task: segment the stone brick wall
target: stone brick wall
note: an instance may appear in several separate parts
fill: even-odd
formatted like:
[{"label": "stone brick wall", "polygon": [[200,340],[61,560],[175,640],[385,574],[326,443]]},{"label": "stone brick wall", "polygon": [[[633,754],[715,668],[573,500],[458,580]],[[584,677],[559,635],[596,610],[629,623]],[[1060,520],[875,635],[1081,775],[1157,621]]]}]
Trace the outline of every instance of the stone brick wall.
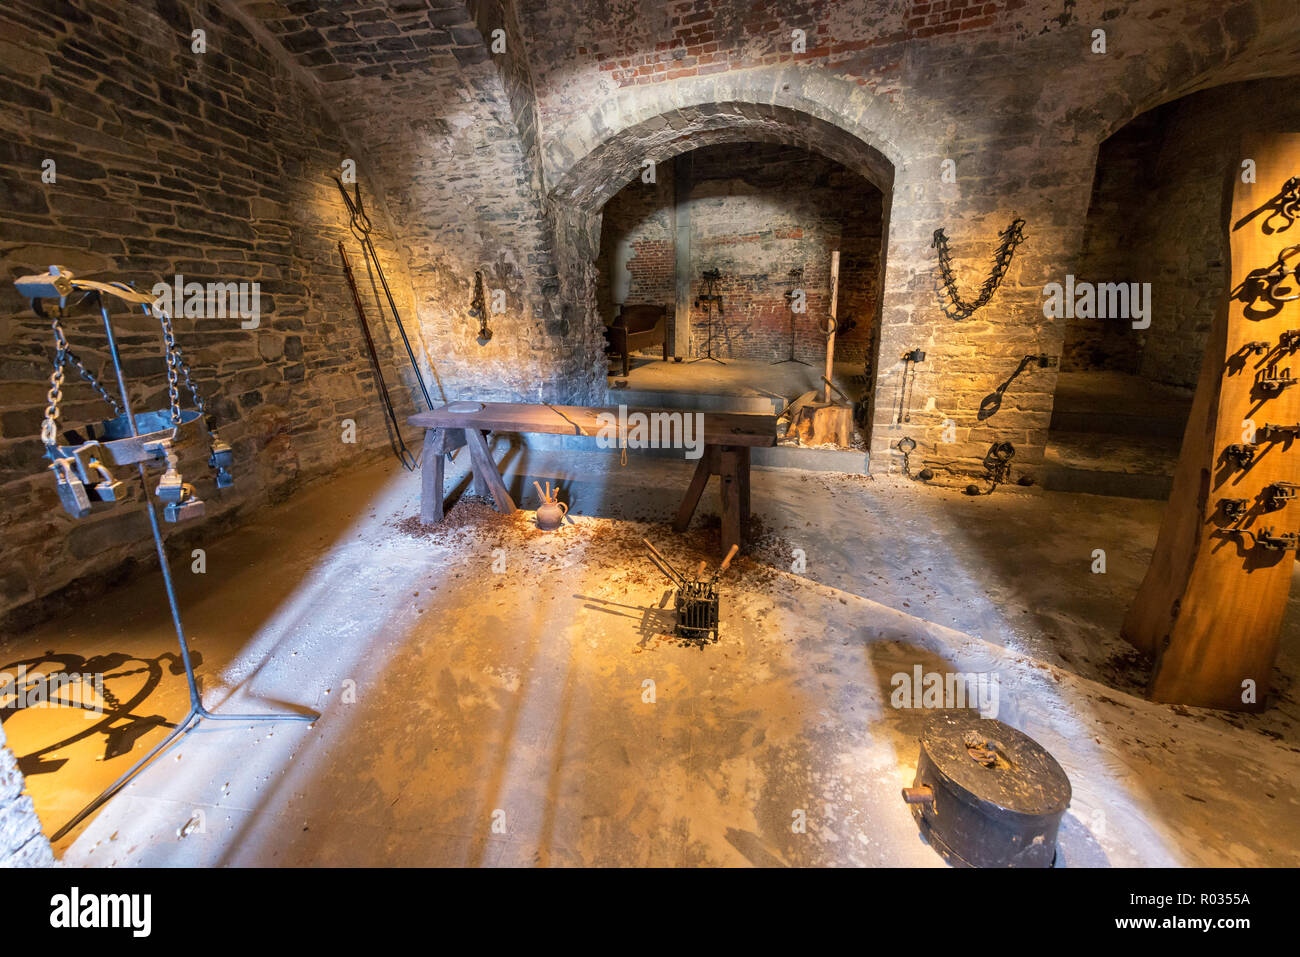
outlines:
[{"label": "stone brick wall", "polygon": [[[724,357],[769,361],[787,356],[790,346],[790,315],[784,292],[798,285],[807,295],[807,312],[795,318],[795,356],[818,363],[825,355],[825,340],[817,325],[828,313],[831,250],[841,249],[839,315],[855,324],[837,339],[837,357],[844,362],[865,363],[879,300],[882,196],[871,184],[816,153],[773,143],[707,146],[690,153],[688,198],[691,297],[703,293],[702,271],[716,268],[724,275],[716,290],[724,297],[722,316],[714,315],[715,353]],[[635,180],[613,197],[603,210],[601,276],[598,294],[614,299],[608,276],[625,268],[628,302],[655,302],[672,309],[675,302],[675,237],[672,207],[676,195],[670,167],[657,173],[654,185]],[[703,310],[692,310],[692,347],[696,355],[705,350],[706,326]],[[795,267],[805,271],[797,283],[790,274]]]},{"label": "stone brick wall", "polygon": [[[1065,322],[1043,316],[1041,288],[1078,270],[1098,145],[1132,117],[1178,95],[1253,76],[1294,72],[1283,36],[1300,22],[1298,9],[1269,0],[1223,5],[1201,0],[1173,6],[1142,0],[1116,7],[1092,0],[1067,5],[1039,0],[991,4],[843,3],[744,4],[632,0],[600,4],[539,5],[522,11],[542,127],[544,176],[553,201],[591,209],[631,179],[643,159],[662,160],[708,143],[765,140],[809,146],[869,178],[885,195],[887,251],[871,439],[872,469],[899,463],[889,451],[905,433],[918,440],[923,457],[974,466],[995,439],[1014,442],[1020,463],[1031,465],[1042,457],[1057,371],[1036,368],[1015,379],[996,414],[980,418],[980,404],[1003,384],[1025,355],[1062,353]],[[958,285],[972,298],[988,271],[998,233],[1017,215],[1027,220],[1026,241],[992,304],[964,323],[941,315],[931,235],[941,225],[951,240]],[[914,409],[906,428],[895,420],[894,397],[903,368],[895,357],[918,346],[929,353],[914,382]],[[797,54],[789,46],[792,29],[805,30],[809,49]],[[956,442],[943,442],[944,425],[955,423]],[[1094,30],[1105,30],[1105,52],[1097,52]],[[942,175],[949,159],[956,165],[955,181]]]},{"label": "stone brick wall", "polygon": [[[592,401],[603,386],[603,363],[593,289],[582,269],[571,270],[575,287],[564,293],[554,247],[560,221],[544,203],[532,76],[513,3],[387,2],[380,0],[346,0],[320,10],[315,3],[250,2],[244,4],[317,81],[322,96],[367,151],[366,177],[385,184],[400,247],[408,257],[420,326],[449,398]],[[491,316],[492,339],[486,346],[476,343],[478,324],[468,316],[476,271],[482,272],[490,300],[496,292],[504,310]],[[504,31],[504,50],[493,50],[496,29]]]},{"label": "stone brick wall", "polygon": [[1279,129],[1300,129],[1300,77],[1233,84],[1187,96],[1137,118],[1104,143],[1100,151],[1081,276],[1099,281],[1152,282],[1153,309],[1150,328],[1141,332],[1122,322],[1072,321],[1067,334],[1066,369],[1104,368],[1137,373],[1155,382],[1194,387],[1209,328],[1227,287],[1228,269],[1223,200],[1224,177],[1241,167],[1238,145],[1242,134],[1266,126]]},{"label": "stone brick wall", "polygon": [[51,866],[54,860],[49,842],[45,837],[30,798],[25,792],[25,783],[14,756],[5,743],[4,729],[0,725],[0,868]]},{"label": "stone brick wall", "polygon": [[[1056,379],[1051,368],[1020,376],[991,419],[976,412],[1025,354],[1062,352],[1065,323],[1042,316],[1041,286],[1079,268],[1098,146],[1130,119],[1165,101],[1227,83],[1292,74],[1300,8],[1287,0],[1161,2],[893,0],[563,0],[528,5],[511,0],[150,0],[125,6],[94,0],[15,0],[0,11],[1,253],[9,277],[60,261],[78,271],[151,283],[164,275],[262,282],[264,317],[253,333],[214,320],[182,319],[178,328],[242,462],[241,485],[219,497],[201,485],[216,519],[384,446],[383,423],[333,249],[346,224],[330,173],[354,158],[394,286],[420,350],[452,397],[604,401],[604,364],[597,286],[602,206],[652,161],[723,143],[773,143],[815,151],[880,189],[886,248],[871,440],[873,469],[897,466],[890,448],[908,433],[929,457],[974,464],[994,440],[1013,440],[1028,464],[1042,454]],[[146,549],[138,522],[113,509],[75,527],[59,515],[34,435],[50,340],[12,292],[0,288],[0,485],[5,493],[0,609],[13,609]],[[941,316],[931,237],[937,226],[948,230],[960,287],[972,296],[986,274],[997,234],[1016,214],[1027,220],[1027,240],[993,303],[961,324]],[[158,401],[161,368],[142,329],[126,323],[126,347],[141,403]],[[479,346],[467,314],[476,270],[504,297],[490,345]],[[902,350],[926,348],[906,429],[892,418]],[[85,325],[76,331],[92,364],[103,365],[103,345]],[[90,418],[92,399],[73,385],[68,416]],[[361,429],[356,447],[338,442],[340,419],[354,417]],[[392,329],[380,327],[386,364],[398,375]],[[57,160],[57,184],[39,181],[43,159]],[[207,53],[192,53],[192,29],[206,30]],[[1106,53],[1094,53],[1094,30],[1107,31]],[[947,420],[956,423],[956,443],[941,442]],[[792,30],[806,34],[806,51],[791,48]]]},{"label": "stone brick wall", "polygon": [[[381,452],[388,438],[361,332],[342,276],[336,241],[345,238],[401,415],[415,411],[405,356],[375,303],[360,247],[348,232],[342,201],[330,177],[347,157],[366,164],[276,43],[260,41],[245,23],[216,4],[197,10],[171,3],[112,6],[89,0],[16,0],[0,10],[0,180],[0,256],[5,274],[0,285],[0,536],[0,611],[14,627],[48,609],[39,600],[75,581],[101,583],[135,559],[151,560],[152,545],[138,507],[99,505],[89,519],[74,521],[60,509],[38,436],[53,355],[52,334],[15,291],[11,279],[58,263],[87,278],[128,280],[147,290],[160,280],[260,282],[260,325],[246,331],[238,318],[176,317],[176,332],[224,436],[236,449],[235,487],[217,493],[205,463],[206,449],[184,450],[182,468],[208,505],[206,519],[167,528],[180,544],[200,541],[239,511],[285,493],[299,481]],[[165,407],[165,376],[157,324],[120,312],[121,345],[136,410]],[[386,234],[391,233],[381,200],[364,188],[390,284],[411,321],[410,281]],[[66,324],[74,346],[93,372],[112,376],[98,315],[81,312]],[[71,373],[64,390],[64,425],[75,427],[112,413]],[[192,30],[205,30],[206,53],[193,53]],[[342,442],[345,418],[356,421],[356,444]],[[54,160],[55,182],[41,181],[45,160]],[[139,498],[132,474],[120,476]],[[419,349],[419,324],[410,321]]]},{"label": "stone brick wall", "polygon": [[654,184],[635,180],[614,196],[602,211],[601,244],[596,295],[602,318],[607,322],[614,317],[617,303],[638,304],[651,303],[664,305],[671,313],[675,302],[675,223],[673,206],[675,199],[672,163],[657,168]]}]

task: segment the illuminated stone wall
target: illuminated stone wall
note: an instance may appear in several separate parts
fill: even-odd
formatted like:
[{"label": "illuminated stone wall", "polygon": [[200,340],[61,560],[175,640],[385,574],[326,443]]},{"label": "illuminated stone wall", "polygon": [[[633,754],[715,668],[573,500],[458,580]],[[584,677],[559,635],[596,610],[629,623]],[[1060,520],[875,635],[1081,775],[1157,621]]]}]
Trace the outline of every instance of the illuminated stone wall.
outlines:
[{"label": "illuminated stone wall", "polygon": [[[39,435],[53,355],[53,335],[10,282],[58,263],[89,279],[132,281],[145,290],[180,273],[187,281],[258,282],[260,309],[256,329],[235,318],[176,316],[176,333],[219,425],[236,452],[235,487],[216,492],[202,447],[183,450],[182,471],[208,505],[204,521],[167,527],[178,549],[198,546],[240,511],[286,494],[304,479],[383,452],[388,432],[335,243],[344,238],[367,301],[388,380],[403,415],[416,409],[396,331],[382,321],[336,185],[330,178],[346,157],[365,163],[286,54],[217,4],[198,14],[183,4],[135,4],[115,9],[96,2],[16,0],[0,9],[0,256],[5,274],[0,285],[0,538],[0,617],[11,612],[5,631],[59,606],[39,599],[69,586],[96,588],[136,561],[152,561],[153,545],[138,507],[97,505],[89,519],[73,520],[59,506]],[[165,408],[166,380],[157,324],[120,312],[121,348],[136,410]],[[387,219],[366,180],[366,194],[390,281],[418,341],[403,258],[394,256]],[[82,310],[66,324],[75,349],[92,371],[112,377],[99,316]],[[63,424],[75,428],[112,412],[71,370],[64,389]],[[193,30],[204,30],[206,52],[193,53]],[[355,422],[355,443],[344,442],[345,420]],[[139,499],[138,480],[120,475]],[[51,160],[53,183],[42,180]]]},{"label": "illuminated stone wall", "polygon": [[[980,419],[979,408],[1027,355],[1063,353],[1065,321],[1043,315],[1041,287],[1078,270],[1099,145],[1135,116],[1176,97],[1225,83],[1292,73],[1300,7],[1282,0],[1103,3],[1050,0],[844,0],[550,0],[336,0],[148,0],[119,8],[94,0],[16,0],[0,11],[0,181],[5,191],[1,255],[9,278],[59,261],[82,273],[151,283],[165,274],[261,282],[264,316],[253,332],[216,319],[182,319],[178,330],[238,450],[242,484],[219,497],[201,483],[215,518],[185,536],[213,534],[220,516],[284,493],[301,480],[382,452],[387,435],[333,244],[350,235],[331,175],[350,158],[370,204],[390,278],[424,364],[436,368],[450,398],[601,402],[607,397],[596,279],[603,205],[643,168],[709,144],[761,142],[813,150],[870,181],[881,192],[885,264],[871,434],[872,470],[898,468],[892,446],[905,434],[919,442],[918,458],[974,466],[993,441],[1012,441],[1030,467],[1044,448],[1057,371],[1035,367],[1008,386],[996,415]],[[0,289],[0,484],[3,488],[0,612],[148,555],[139,517],[108,509],[77,525],[60,514],[35,441],[50,350],[49,336],[8,287]],[[973,298],[987,273],[998,232],[1021,215],[1027,239],[992,303],[963,323],[942,316],[931,235],[946,229],[962,294]],[[145,404],[159,402],[161,363],[130,326],[131,373]],[[901,352],[925,349],[908,424],[895,423]],[[476,270],[497,306],[490,345],[479,346],[468,311]],[[390,328],[381,327],[381,350],[392,381],[403,367]],[[94,403],[84,390],[68,403],[69,418],[90,419]],[[102,343],[84,326],[84,352],[102,366]],[[417,406],[407,379],[397,393],[402,415]],[[359,425],[356,445],[339,440],[345,418]],[[58,183],[40,181],[44,159],[57,160]],[[193,52],[194,30],[205,30],[206,53]]]}]

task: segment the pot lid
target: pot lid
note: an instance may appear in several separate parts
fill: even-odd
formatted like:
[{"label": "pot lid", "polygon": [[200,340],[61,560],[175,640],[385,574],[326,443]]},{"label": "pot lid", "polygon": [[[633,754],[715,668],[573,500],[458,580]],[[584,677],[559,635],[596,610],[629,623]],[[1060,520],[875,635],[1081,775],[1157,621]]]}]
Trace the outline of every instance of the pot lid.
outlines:
[{"label": "pot lid", "polygon": [[984,718],[974,711],[944,711],[933,716],[927,723],[921,736],[921,747],[937,770],[961,791],[978,801],[991,803],[1002,809],[1026,815],[1050,815],[1063,813],[1070,801],[1071,787],[1067,776],[1057,761],[1043,747],[1023,733],[997,720]]}]

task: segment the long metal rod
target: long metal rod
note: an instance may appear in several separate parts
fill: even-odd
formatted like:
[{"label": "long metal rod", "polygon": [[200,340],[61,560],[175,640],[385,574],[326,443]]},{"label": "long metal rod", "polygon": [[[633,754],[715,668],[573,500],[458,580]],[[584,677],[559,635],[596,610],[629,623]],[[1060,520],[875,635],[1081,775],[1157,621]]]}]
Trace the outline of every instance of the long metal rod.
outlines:
[{"label": "long metal rod", "polygon": [[[321,717],[316,713],[273,712],[260,714],[214,714],[204,707],[199,693],[162,535],[153,501],[149,497],[148,483],[144,462],[139,462],[137,467],[144,493],[145,508],[149,518],[171,614],[179,645],[189,693],[190,707],[184,720],[119,778],[51,836],[52,841],[59,840],[118,792],[152,761],[182,736],[197,727],[201,719],[253,721],[295,720],[312,722]],[[114,367],[124,411],[133,437],[139,436],[126,385],[119,352],[107,307],[101,294],[96,294],[107,337],[107,348]]]},{"label": "long metal rod", "polygon": [[376,270],[395,321],[409,358],[427,407],[431,410],[435,407],[427,388],[408,337],[397,310],[395,302],[376,252],[368,233],[362,233],[362,239],[363,243],[374,262]]},{"label": "long metal rod", "polygon": [[377,383],[388,418],[394,431],[396,448],[394,450],[399,460],[408,471],[414,471],[418,464],[414,456],[408,449],[402,436],[390,394],[383,376],[382,368],[343,242],[339,240],[338,246],[344,271],[364,337],[368,352],[373,364]]},{"label": "long metal rod", "polygon": [[[406,350],[419,386],[427,406],[431,411],[434,406],[397,308],[377,253],[370,238],[370,223],[364,212],[360,196],[359,183],[355,186],[355,202],[348,194],[341,180],[335,176],[336,181],[350,214],[352,231],[363,244],[363,252],[372,260]],[[446,398],[444,393],[442,403],[446,405]]]},{"label": "long metal rod", "polygon": [[643,538],[643,543],[650,552],[652,562],[662,571],[676,587],[680,588],[684,587],[685,582],[683,578],[667,561],[649,540]]}]

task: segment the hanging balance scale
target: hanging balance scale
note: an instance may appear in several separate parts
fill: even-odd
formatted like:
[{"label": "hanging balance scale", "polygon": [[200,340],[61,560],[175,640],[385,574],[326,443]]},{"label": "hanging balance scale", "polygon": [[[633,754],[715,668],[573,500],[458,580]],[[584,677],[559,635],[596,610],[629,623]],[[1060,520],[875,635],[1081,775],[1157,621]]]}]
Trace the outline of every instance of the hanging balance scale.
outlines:
[{"label": "hanging balance scale", "polygon": [[[206,434],[208,442],[208,463],[218,488],[231,487],[233,451],[217,435],[208,421],[206,408],[175,337],[171,316],[126,283],[82,280],[60,266],[50,266],[48,273],[22,277],[14,281],[19,292],[30,300],[34,312],[52,325],[56,351],[41,434],[61,505],[76,519],[88,517],[95,503],[121,503],[125,497],[125,487],[112,470],[134,465],[144,486],[145,503],[189,691],[189,713],[173,725],[171,731],[104,791],[50,837],[58,840],[115,794],[156,757],[205,719],[232,721],[313,721],[320,716],[313,712],[211,713],[202,703],[155,508],[149,494],[146,466],[164,470],[153,492],[163,504],[163,518],[171,523],[203,516],[204,504],[179,471],[178,448]],[[160,322],[168,383],[168,408],[138,413],[133,412],[108,304],[111,298],[139,309]],[[63,324],[71,306],[85,304],[99,311],[119,394],[115,399],[71,349]],[[66,366],[72,366],[111,408],[114,416],[80,430],[58,428]],[[181,383],[192,397],[194,408],[181,408]]]},{"label": "hanging balance scale", "polygon": [[914,784],[901,792],[924,836],[943,858],[955,866],[1038,868],[1051,867],[1055,863],[1058,827],[1072,796],[1069,780],[1057,761],[1036,742],[1013,727],[971,711],[942,711],[929,718],[920,737],[921,748]]},{"label": "hanging balance scale", "polygon": [[[63,508],[76,519],[90,515],[92,503],[121,501],[122,485],[111,469],[140,464],[162,465],[165,469],[154,492],[164,504],[164,520],[174,522],[202,517],[205,508],[193,485],[184,481],[178,467],[176,447],[204,432],[209,444],[208,464],[214,471],[218,489],[232,486],[233,450],[210,428],[204,403],[176,341],[170,317],[163,310],[150,311],[153,300],[123,283],[105,283],[78,279],[68,270],[53,265],[47,274],[22,277],[14,282],[20,293],[30,300],[36,314],[51,323],[55,344],[55,355],[41,437]],[[156,315],[161,325],[168,380],[169,408],[133,415],[129,407],[124,410],[72,351],[63,326],[71,298],[77,296],[79,302],[97,298],[107,323],[106,295],[142,309],[146,315]],[[73,366],[112,409],[115,416],[83,430],[59,431],[64,374],[66,366]],[[182,380],[196,407],[184,410],[180,404],[180,385]],[[126,390],[110,329],[109,347],[114,359],[123,396]],[[46,311],[45,301],[58,302],[51,313]]]}]

